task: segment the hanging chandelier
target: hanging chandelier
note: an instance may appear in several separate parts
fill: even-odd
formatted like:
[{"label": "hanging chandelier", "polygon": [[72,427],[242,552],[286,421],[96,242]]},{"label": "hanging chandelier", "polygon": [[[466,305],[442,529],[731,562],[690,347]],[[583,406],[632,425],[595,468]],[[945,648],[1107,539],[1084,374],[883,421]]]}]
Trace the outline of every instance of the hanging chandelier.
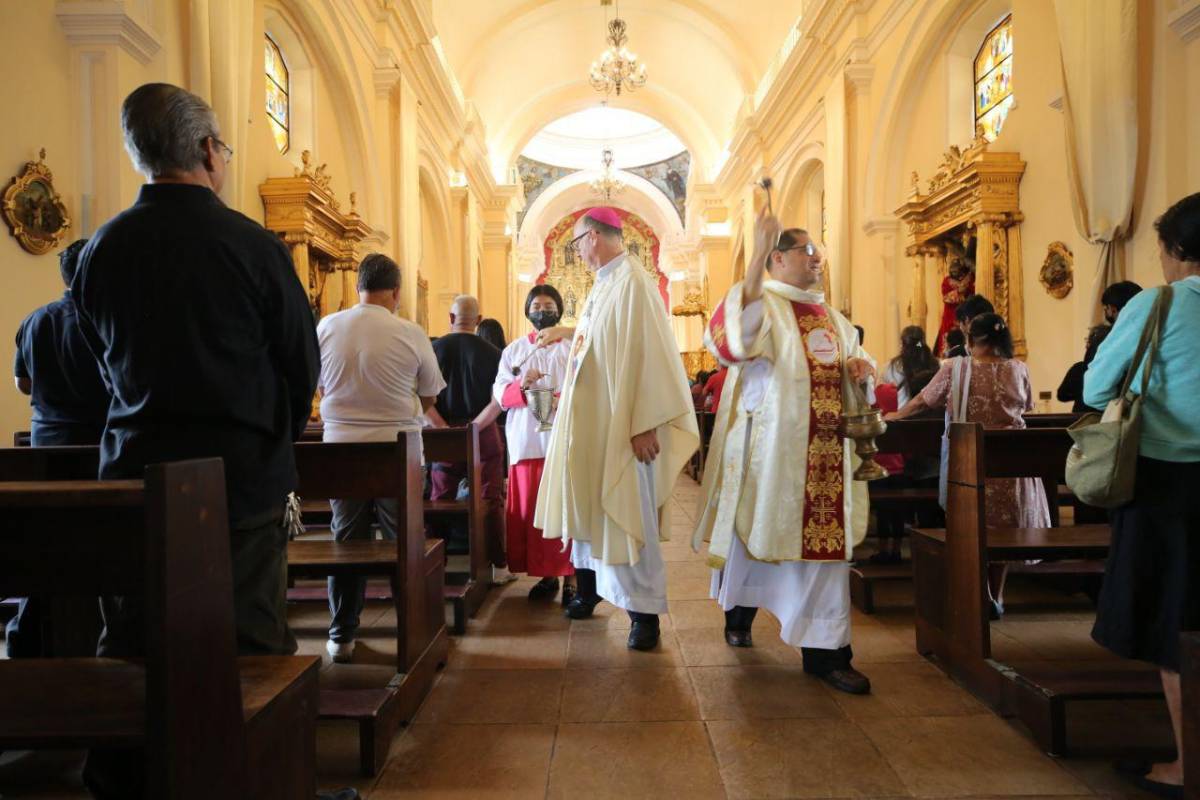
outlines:
[{"label": "hanging chandelier", "polygon": [[[619,16],[619,6],[614,17],[608,24],[607,42],[609,46],[590,67],[589,80],[594,89],[607,95],[611,93],[620,96],[623,89],[629,92],[641,87],[646,83],[646,65],[639,62],[638,57],[624,46],[628,38],[626,34],[626,23]],[[602,2],[606,7],[609,2]]]},{"label": "hanging chandelier", "polygon": [[593,180],[589,185],[592,192],[603,197],[606,203],[610,201],[613,195],[623,192],[626,187],[625,183],[615,177],[613,171],[613,150],[607,147],[602,150],[602,160],[603,168],[599,177]]}]

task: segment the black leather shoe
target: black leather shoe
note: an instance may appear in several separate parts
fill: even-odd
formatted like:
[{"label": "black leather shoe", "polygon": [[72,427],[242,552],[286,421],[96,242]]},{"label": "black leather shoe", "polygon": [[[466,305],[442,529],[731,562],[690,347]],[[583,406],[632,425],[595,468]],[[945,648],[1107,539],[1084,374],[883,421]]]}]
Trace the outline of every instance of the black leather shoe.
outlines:
[{"label": "black leather shoe", "polygon": [[559,581],[557,577],[551,577],[542,579],[531,588],[528,594],[529,601],[544,601],[553,600],[557,594],[559,589]]},{"label": "black leather shoe", "polygon": [[725,640],[728,645],[733,647],[748,648],[753,647],[753,643],[751,631],[747,630],[743,631],[731,630],[727,628],[724,632]]},{"label": "black leather shoe", "polygon": [[648,620],[635,620],[632,625],[627,644],[629,649],[641,651],[648,651],[654,649],[658,644],[660,631],[657,619],[652,622]]},{"label": "black leather shoe", "polygon": [[817,676],[836,689],[845,693],[861,695],[869,693],[871,687],[869,678],[851,667],[847,667],[831,670]]},{"label": "black leather shoe", "polygon": [[318,792],[316,796],[317,800],[359,800],[360,795],[356,789],[350,788],[345,788],[329,792]]},{"label": "black leather shoe", "polygon": [[591,598],[587,598],[581,595],[577,595],[564,607],[564,614],[567,618],[580,620],[590,618],[593,614],[595,607],[600,603],[601,598],[597,596]]},{"label": "black leather shoe", "polygon": [[574,599],[577,595],[576,587],[570,584],[564,583],[562,588],[561,601],[563,607],[568,606]]}]

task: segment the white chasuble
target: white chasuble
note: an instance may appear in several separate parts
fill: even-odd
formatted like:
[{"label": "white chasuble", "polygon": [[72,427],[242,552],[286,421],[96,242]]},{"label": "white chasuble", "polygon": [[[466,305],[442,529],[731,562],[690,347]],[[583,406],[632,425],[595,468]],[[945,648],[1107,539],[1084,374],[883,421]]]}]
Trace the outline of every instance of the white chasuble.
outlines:
[{"label": "white chasuble", "polygon": [[720,568],[731,555],[733,536],[739,538],[750,558],[769,563],[796,561],[827,562],[848,560],[866,532],[868,504],[866,483],[851,479],[858,462],[849,441],[836,438],[836,424],[850,389],[843,365],[849,357],[873,362],[858,342],[857,331],[845,317],[824,303],[824,296],[768,279],[761,300],[743,309],[741,284],[735,284],[714,314],[706,335],[706,344],[729,369],[714,427],[704,479],[704,498],[693,546],[708,540],[710,565]]},{"label": "white chasuble", "polygon": [[[546,538],[570,540],[594,562],[612,567],[639,565],[644,545],[663,537],[668,528],[661,518],[683,466],[699,446],[698,427],[684,368],[661,295],[647,271],[635,258],[623,254],[602,268],[586,301],[571,348],[568,372],[548,448],[534,521]],[[630,444],[634,434],[656,430],[661,450],[654,462],[640,469]]]}]

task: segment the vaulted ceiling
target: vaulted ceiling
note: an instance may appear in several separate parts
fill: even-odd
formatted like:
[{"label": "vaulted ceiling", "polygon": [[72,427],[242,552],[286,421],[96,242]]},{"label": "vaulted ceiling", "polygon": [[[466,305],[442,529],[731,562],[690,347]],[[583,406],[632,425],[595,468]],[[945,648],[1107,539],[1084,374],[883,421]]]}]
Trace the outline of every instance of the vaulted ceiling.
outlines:
[{"label": "vaulted ceiling", "polygon": [[[607,47],[605,23],[613,8],[603,8],[598,0],[435,0],[432,5],[442,49],[466,96],[475,105],[485,126],[494,166],[510,166],[526,142],[545,125],[569,113],[597,105],[602,98],[587,82],[589,65]],[[745,98],[752,93],[800,14],[802,0],[622,0],[618,11],[628,25],[628,47],[647,65],[647,86],[609,99],[611,106],[639,111],[661,121],[686,144],[701,167],[710,166],[727,143]]]}]

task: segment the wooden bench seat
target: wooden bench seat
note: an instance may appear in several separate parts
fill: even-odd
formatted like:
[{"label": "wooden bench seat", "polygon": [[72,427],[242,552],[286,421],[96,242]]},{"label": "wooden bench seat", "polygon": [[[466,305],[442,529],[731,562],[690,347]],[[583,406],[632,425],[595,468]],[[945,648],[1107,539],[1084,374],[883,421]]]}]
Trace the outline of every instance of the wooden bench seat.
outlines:
[{"label": "wooden bench seat", "polygon": [[1070,662],[1016,662],[998,666],[998,670],[1009,682],[1006,688],[1006,704],[1030,729],[1039,747],[1051,755],[1060,756],[1070,755],[1067,733],[1067,703],[1135,699],[1155,699],[1162,696],[1161,678],[1158,670],[1148,665],[1119,662],[1111,667],[1104,662],[1094,667]]},{"label": "wooden bench seat", "polygon": [[[382,765],[397,727],[411,717],[432,688],[437,670],[446,664],[448,643],[440,594],[444,583],[444,542],[425,537],[421,505],[420,434],[400,433],[397,442],[353,443],[300,442],[295,446],[300,495],[310,502],[334,499],[362,500],[396,498],[400,530],[396,541],[369,539],[340,542],[327,538],[306,537],[288,542],[288,570],[290,578],[323,578],[334,575],[388,578],[396,621],[396,673],[390,680],[370,689],[322,689],[319,710],[320,719],[353,719],[359,726],[361,772],[372,777]],[[373,698],[369,704],[360,701],[365,695]]]},{"label": "wooden bench seat", "polygon": [[1161,696],[1161,685],[1143,676],[1132,662],[1105,662],[1109,673],[1098,672],[1095,663],[1002,664],[992,657],[986,578],[988,562],[1044,560],[1040,572],[1094,573],[1110,548],[1110,526],[1091,524],[1059,527],[1055,504],[1051,504],[1051,528],[987,528],[986,484],[989,479],[1035,477],[1050,487],[1061,484],[1071,440],[1065,429],[987,430],[973,422],[952,425],[946,529],[911,529],[918,652],[936,658],[943,668],[998,711],[1018,715],[1050,753],[1065,752],[1066,708],[1069,702]]},{"label": "wooden bench seat", "polygon": [[[36,658],[0,661],[0,749],[38,749],[120,745],[143,748],[147,796],[173,799],[244,796],[275,799],[310,797],[315,793],[315,724],[319,659],[312,656],[237,657],[235,650],[232,577],[223,467],[219,458],[148,466],[145,481],[79,481],[81,470],[96,474],[97,448],[0,449],[0,507],[6,522],[0,529],[0,593],[47,598],[119,595],[141,600],[143,633],[124,644],[126,652],[145,654],[136,659],[90,658]],[[30,482],[49,473],[63,479]]]}]

